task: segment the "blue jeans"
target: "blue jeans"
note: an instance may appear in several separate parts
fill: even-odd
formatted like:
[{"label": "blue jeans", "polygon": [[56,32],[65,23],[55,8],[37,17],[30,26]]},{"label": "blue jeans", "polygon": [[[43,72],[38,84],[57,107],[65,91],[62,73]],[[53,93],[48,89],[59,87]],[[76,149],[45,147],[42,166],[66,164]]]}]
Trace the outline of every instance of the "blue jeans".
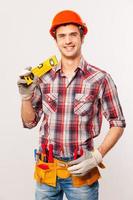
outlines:
[{"label": "blue jeans", "polygon": [[65,179],[57,178],[57,186],[55,187],[49,186],[45,184],[39,184],[37,183],[36,185],[35,200],[63,200],[63,194],[65,193],[66,196],[68,200],[98,200],[98,191],[99,185],[98,181],[93,184],[90,186],[86,185],[81,187],[73,187],[72,185],[72,181],[71,177]]}]

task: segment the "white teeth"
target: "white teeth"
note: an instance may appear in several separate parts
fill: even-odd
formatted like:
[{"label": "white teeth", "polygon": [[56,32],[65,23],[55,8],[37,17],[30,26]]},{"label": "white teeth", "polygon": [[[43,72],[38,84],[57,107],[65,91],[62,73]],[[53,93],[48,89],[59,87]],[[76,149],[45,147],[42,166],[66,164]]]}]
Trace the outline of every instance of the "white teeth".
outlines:
[{"label": "white teeth", "polygon": [[71,46],[69,47],[65,47],[66,50],[71,50],[75,47]]}]

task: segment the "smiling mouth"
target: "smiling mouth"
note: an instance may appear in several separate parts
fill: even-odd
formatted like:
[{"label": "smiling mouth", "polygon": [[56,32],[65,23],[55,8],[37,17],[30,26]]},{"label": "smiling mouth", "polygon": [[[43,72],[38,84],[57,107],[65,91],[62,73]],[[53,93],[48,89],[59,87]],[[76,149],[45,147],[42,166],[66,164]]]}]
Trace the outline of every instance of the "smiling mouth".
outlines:
[{"label": "smiling mouth", "polygon": [[70,51],[74,49],[74,46],[68,46],[64,47],[65,50]]}]

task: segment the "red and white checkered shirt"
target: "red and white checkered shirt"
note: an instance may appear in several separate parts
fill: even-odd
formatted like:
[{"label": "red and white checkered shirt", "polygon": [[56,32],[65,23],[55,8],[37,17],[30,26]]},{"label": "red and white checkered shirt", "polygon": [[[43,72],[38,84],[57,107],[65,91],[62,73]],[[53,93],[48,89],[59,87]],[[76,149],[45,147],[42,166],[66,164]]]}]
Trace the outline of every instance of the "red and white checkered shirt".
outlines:
[{"label": "red and white checkered shirt", "polygon": [[111,127],[125,127],[125,120],[122,111],[118,96],[116,87],[112,79],[109,74],[104,71],[89,64],[82,58],[78,67],[76,70],[74,75],[70,81],[63,73],[61,69],[61,66],[57,66],[51,70],[42,77],[41,78],[39,86],[35,91],[32,99],[32,103],[36,113],[36,119],[30,124],[24,123],[24,127],[28,128],[32,128],[37,125],[42,115],[43,117],[40,129],[40,143],[48,140],[48,143],[52,143],[53,145],[54,154],[58,156],[62,154],[67,157],[73,156],[74,148],[83,146],[89,150],[93,150],[93,138],[99,135],[102,123],[102,114],[107,119]]}]

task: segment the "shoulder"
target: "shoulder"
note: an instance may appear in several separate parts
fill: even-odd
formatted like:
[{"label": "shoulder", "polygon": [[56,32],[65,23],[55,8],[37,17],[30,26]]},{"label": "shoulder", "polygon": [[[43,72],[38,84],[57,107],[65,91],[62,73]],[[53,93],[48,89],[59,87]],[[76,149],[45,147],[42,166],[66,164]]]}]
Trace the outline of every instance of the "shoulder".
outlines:
[{"label": "shoulder", "polygon": [[86,78],[87,81],[91,81],[93,83],[97,83],[100,87],[100,85],[104,87],[104,86],[108,84],[109,85],[115,85],[115,84],[111,76],[108,72],[104,70],[100,67],[93,65],[84,60],[84,70]]},{"label": "shoulder", "polygon": [[97,80],[101,81],[107,78],[108,79],[107,77],[110,77],[109,73],[102,69],[102,68],[91,64],[86,61],[85,62],[84,68],[86,72],[89,76],[89,77],[94,79]]}]

